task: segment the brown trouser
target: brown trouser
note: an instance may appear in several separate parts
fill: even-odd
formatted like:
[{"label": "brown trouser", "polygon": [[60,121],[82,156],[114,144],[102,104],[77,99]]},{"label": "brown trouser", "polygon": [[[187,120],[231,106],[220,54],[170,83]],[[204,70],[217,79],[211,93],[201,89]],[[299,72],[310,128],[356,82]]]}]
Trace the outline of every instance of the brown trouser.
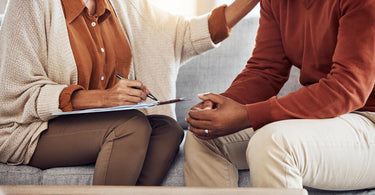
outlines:
[{"label": "brown trouser", "polygon": [[138,111],[129,111],[63,116],[53,119],[49,121],[49,129],[42,133],[33,157],[29,164],[42,169],[57,167],[72,166],[90,164],[96,162],[93,183],[95,185],[159,185],[173,160],[178,150],[183,137],[183,130],[174,119],[166,116],[156,115],[146,116],[142,113]]}]

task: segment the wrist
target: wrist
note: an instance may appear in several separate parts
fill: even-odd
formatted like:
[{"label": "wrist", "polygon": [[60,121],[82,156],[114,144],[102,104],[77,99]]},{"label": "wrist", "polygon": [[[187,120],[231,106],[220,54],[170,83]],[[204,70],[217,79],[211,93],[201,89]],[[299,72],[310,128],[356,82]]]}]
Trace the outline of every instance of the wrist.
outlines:
[{"label": "wrist", "polygon": [[259,0],[237,0],[235,1],[225,9],[225,15],[227,24],[229,28],[232,28],[234,26],[244,17],[258,4]]},{"label": "wrist", "polygon": [[246,104],[245,104],[243,105],[242,106],[242,123],[244,126],[244,128],[248,128],[252,126],[251,123],[249,116],[248,110]]},{"label": "wrist", "polygon": [[105,90],[79,90],[81,91],[77,91],[72,94],[72,103],[73,109],[78,110],[85,109],[96,108],[105,107]]}]

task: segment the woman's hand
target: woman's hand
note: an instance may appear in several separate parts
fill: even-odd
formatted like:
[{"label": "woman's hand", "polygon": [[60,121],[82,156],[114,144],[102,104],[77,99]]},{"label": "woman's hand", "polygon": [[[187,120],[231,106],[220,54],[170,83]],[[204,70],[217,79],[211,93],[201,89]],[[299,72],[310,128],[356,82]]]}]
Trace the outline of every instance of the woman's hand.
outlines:
[{"label": "woman's hand", "polygon": [[[228,135],[234,133],[251,126],[248,116],[247,110],[245,105],[240,104],[234,101],[229,98],[219,95],[213,94],[205,94],[198,97],[203,100],[203,102],[193,107],[189,112],[189,116],[185,120],[191,125],[187,128],[198,137],[202,139],[213,139],[222,136]],[[204,132],[208,129],[208,135]]]},{"label": "woman's hand", "polygon": [[71,101],[74,109],[80,110],[83,109],[110,107],[125,105],[134,105],[139,103],[146,99],[148,93],[150,93],[148,89],[145,87],[141,81],[124,79],[121,79],[116,85],[109,89],[103,90],[83,90],[77,91],[73,93]]},{"label": "woman's hand", "polygon": [[137,104],[141,102],[147,98],[147,93],[150,93],[146,87],[142,84],[142,82],[135,80],[121,79],[115,86],[111,88],[106,90],[106,94],[103,99],[103,107],[109,107],[125,105],[133,105]]},{"label": "woman's hand", "polygon": [[235,0],[232,4],[227,7],[225,11],[226,21],[229,28],[231,28],[234,26],[244,17],[258,4],[259,0]]}]

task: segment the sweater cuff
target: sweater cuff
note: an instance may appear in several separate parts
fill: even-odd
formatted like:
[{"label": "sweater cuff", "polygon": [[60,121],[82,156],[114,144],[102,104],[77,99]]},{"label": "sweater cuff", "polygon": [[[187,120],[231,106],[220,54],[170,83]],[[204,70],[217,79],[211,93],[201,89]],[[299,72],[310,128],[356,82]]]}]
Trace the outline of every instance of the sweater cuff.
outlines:
[{"label": "sweater cuff", "polygon": [[213,43],[209,32],[208,22],[209,14],[204,15],[192,18],[190,24],[190,29],[191,33],[190,38],[194,49],[197,54],[201,54],[209,50],[219,46]]},{"label": "sweater cuff", "polygon": [[57,112],[61,112],[62,111],[58,108],[59,102],[59,96],[63,90],[66,86],[67,85],[44,85],[40,90],[37,101],[37,112],[40,119],[44,121],[47,121],[55,117],[50,114]]},{"label": "sweater cuff", "polygon": [[226,21],[225,12],[227,5],[222,5],[222,6],[215,8],[212,12],[210,17],[208,21],[209,26],[209,30],[211,37],[212,41],[216,44],[217,44],[229,37],[231,30],[228,26]]},{"label": "sweater cuff", "polygon": [[60,109],[64,112],[66,112],[73,111],[73,107],[72,105],[71,98],[74,92],[84,89],[82,86],[78,85],[71,85],[67,87],[61,92],[61,93],[59,97],[59,109]]}]

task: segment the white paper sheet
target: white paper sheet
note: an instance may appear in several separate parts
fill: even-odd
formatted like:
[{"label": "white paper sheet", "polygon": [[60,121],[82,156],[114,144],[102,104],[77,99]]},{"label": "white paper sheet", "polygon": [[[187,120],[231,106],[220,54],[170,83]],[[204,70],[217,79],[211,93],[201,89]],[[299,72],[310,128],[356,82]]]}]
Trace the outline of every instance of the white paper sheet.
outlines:
[{"label": "white paper sheet", "polygon": [[53,116],[72,115],[75,114],[97,113],[102,112],[121,111],[126,110],[130,110],[144,108],[152,107],[156,106],[163,105],[180,102],[186,100],[183,98],[179,98],[177,99],[160,102],[144,103],[140,103],[136,105],[130,105],[114,107],[106,108],[98,108],[81,110],[77,111],[65,112],[52,113]]}]

